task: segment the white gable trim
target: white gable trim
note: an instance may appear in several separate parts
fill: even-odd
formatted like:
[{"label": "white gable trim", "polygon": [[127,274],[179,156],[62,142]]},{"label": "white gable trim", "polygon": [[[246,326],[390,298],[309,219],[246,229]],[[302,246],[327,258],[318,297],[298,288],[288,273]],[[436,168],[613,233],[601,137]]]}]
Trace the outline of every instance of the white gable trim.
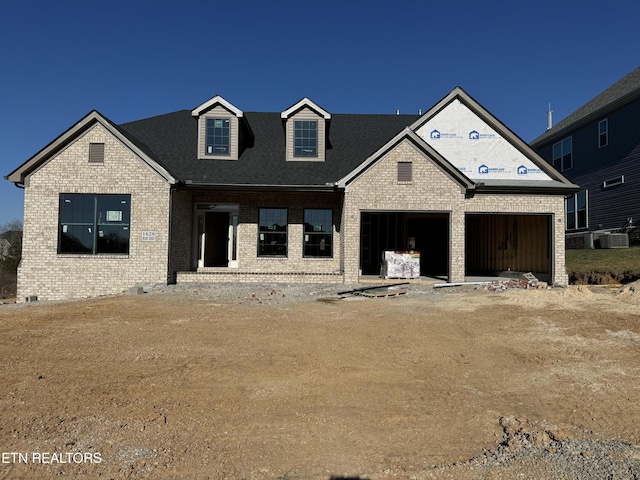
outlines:
[{"label": "white gable trim", "polygon": [[220,96],[216,95],[211,99],[192,110],[192,116],[198,117],[204,112],[208,110],[217,104],[222,106],[231,112],[237,117],[243,117],[243,112]]},{"label": "white gable trim", "polygon": [[326,111],[320,107],[308,98],[304,96],[304,98],[281,113],[281,118],[286,119],[299,110],[306,106],[316,112],[326,120],[330,120],[331,114]]},{"label": "white gable trim", "polygon": [[175,184],[177,181],[166,169],[152,159],[135,145],[126,136],[125,137],[115,125],[97,111],[95,109],[40,151],[7,176],[6,179],[17,184],[24,184],[26,177],[32,174],[49,161],[54,155],[84,132],[97,123],[103,127],[129,149],[162,178],[170,184]]}]

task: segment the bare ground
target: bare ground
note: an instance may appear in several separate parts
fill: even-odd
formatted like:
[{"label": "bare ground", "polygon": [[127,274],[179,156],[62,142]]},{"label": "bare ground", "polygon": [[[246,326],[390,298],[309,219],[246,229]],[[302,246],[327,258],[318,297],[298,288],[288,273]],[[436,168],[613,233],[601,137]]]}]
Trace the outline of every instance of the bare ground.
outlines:
[{"label": "bare ground", "polygon": [[383,479],[640,478],[640,288],[633,284],[622,290],[581,286],[564,289],[494,291],[466,288],[438,289],[412,285],[406,295],[384,299],[361,298],[339,299],[336,286],[225,286],[178,288],[136,296],[123,296],[63,303],[0,306],[0,478],[76,478]]}]

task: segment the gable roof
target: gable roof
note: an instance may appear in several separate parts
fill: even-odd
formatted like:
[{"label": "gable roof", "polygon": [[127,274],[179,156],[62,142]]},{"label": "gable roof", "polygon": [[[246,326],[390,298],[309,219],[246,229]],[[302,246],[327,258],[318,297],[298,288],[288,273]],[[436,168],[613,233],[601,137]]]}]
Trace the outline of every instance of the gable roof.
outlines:
[{"label": "gable roof", "polygon": [[581,126],[594,120],[595,118],[607,115],[610,112],[634,100],[640,98],[640,66],[621,79],[588,102],[531,142],[532,147],[536,148],[557,138],[566,135],[569,131]]},{"label": "gable roof", "polygon": [[226,109],[231,112],[237,117],[243,117],[243,112],[239,109],[223,98],[219,95],[216,95],[206,102],[192,110],[192,116],[196,117],[205,112],[211,108],[216,105],[220,105]]},{"label": "gable roof", "polygon": [[[549,177],[551,181],[536,180],[535,185],[549,189],[557,188],[568,192],[579,188],[549,164],[533,150],[530,146],[462,89],[459,85],[437,103],[415,122],[410,126],[412,130],[416,131],[448,106],[455,101],[459,101],[481,120],[502,137],[521,154]],[[533,186],[521,180],[484,180],[476,182],[477,188],[491,189],[497,192],[514,189],[518,186],[525,188]]]},{"label": "gable roof", "polygon": [[331,120],[331,114],[306,97],[305,97],[281,113],[281,118],[285,119],[301,109],[307,107],[314,111],[321,116],[326,120]]},{"label": "gable roof", "polygon": [[153,155],[147,147],[131,136],[98,112],[93,110],[16,169],[4,178],[17,184],[24,184],[25,178],[47,162],[70,143],[96,124],[101,125],[124,144],[159,175],[170,183],[175,183],[175,180],[164,167],[154,160]]},{"label": "gable roof", "polygon": [[432,160],[445,174],[465,188],[470,189],[474,187],[474,182],[458,170],[420,137],[409,127],[405,127],[405,129],[398,134],[369,157],[363,162],[359,166],[337,182],[337,185],[342,188],[346,186],[377,162],[378,160],[404,140],[408,140],[410,142]]},{"label": "gable roof", "polygon": [[[45,163],[57,152],[91,126],[98,122],[124,143],[152,168],[171,183],[183,183],[193,187],[201,186],[228,189],[334,189],[347,184],[376,161],[388,150],[404,140],[410,141],[452,178],[470,191],[490,190],[496,192],[538,189],[539,193],[564,193],[578,188],[540,158],[529,146],[461,89],[457,87],[424,115],[338,114],[330,115],[305,97],[283,112],[238,112],[248,127],[249,134],[240,139],[239,160],[211,160],[198,158],[198,119],[193,115],[218,103],[236,108],[217,95],[192,111],[183,110],[137,121],[116,125],[96,111],[90,113],[5,178],[18,184],[24,182],[25,177]],[[503,181],[472,181],[416,133],[417,129],[454,100],[459,100],[543,170],[553,179],[549,182],[538,181],[528,186],[527,182]],[[286,162],[286,141],[284,115],[289,115],[306,106],[313,107],[321,115],[331,117],[331,131],[324,162]]]}]

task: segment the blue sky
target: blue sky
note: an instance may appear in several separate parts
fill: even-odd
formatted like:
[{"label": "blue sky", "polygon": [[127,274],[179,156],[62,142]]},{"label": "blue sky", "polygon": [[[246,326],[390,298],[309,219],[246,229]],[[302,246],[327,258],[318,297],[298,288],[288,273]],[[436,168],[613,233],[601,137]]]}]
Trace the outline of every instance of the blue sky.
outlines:
[{"label": "blue sky", "polygon": [[0,0],[0,225],[22,217],[23,193],[3,178],[94,108],[117,124],[194,107],[219,94],[244,111],[282,111],[306,95],[331,113],[416,113],[427,109],[459,85],[528,143],[545,130],[549,102],[557,122],[640,65],[640,4],[632,0],[540,0],[533,2],[495,1],[300,1],[163,1],[159,0],[59,1]]}]

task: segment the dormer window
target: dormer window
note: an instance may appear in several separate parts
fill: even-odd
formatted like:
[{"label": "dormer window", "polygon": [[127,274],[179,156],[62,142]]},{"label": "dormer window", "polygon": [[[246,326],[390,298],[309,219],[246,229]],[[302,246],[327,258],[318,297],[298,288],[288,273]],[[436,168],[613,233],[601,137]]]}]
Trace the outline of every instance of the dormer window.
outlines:
[{"label": "dormer window", "polygon": [[206,155],[230,155],[230,118],[206,118]]},{"label": "dormer window", "polygon": [[[238,160],[240,154],[242,142],[246,144],[251,133],[243,119],[244,113],[218,95],[192,111],[192,116],[196,117],[198,121],[198,159]],[[243,131],[245,139],[240,138]],[[244,122],[241,129],[241,119]]]},{"label": "dormer window", "polygon": [[294,120],[294,157],[318,157],[318,135],[317,120]]},{"label": "dormer window", "polygon": [[331,115],[308,98],[304,98],[280,114],[284,123],[286,139],[286,161],[325,161],[325,152],[328,147],[328,127]]}]

